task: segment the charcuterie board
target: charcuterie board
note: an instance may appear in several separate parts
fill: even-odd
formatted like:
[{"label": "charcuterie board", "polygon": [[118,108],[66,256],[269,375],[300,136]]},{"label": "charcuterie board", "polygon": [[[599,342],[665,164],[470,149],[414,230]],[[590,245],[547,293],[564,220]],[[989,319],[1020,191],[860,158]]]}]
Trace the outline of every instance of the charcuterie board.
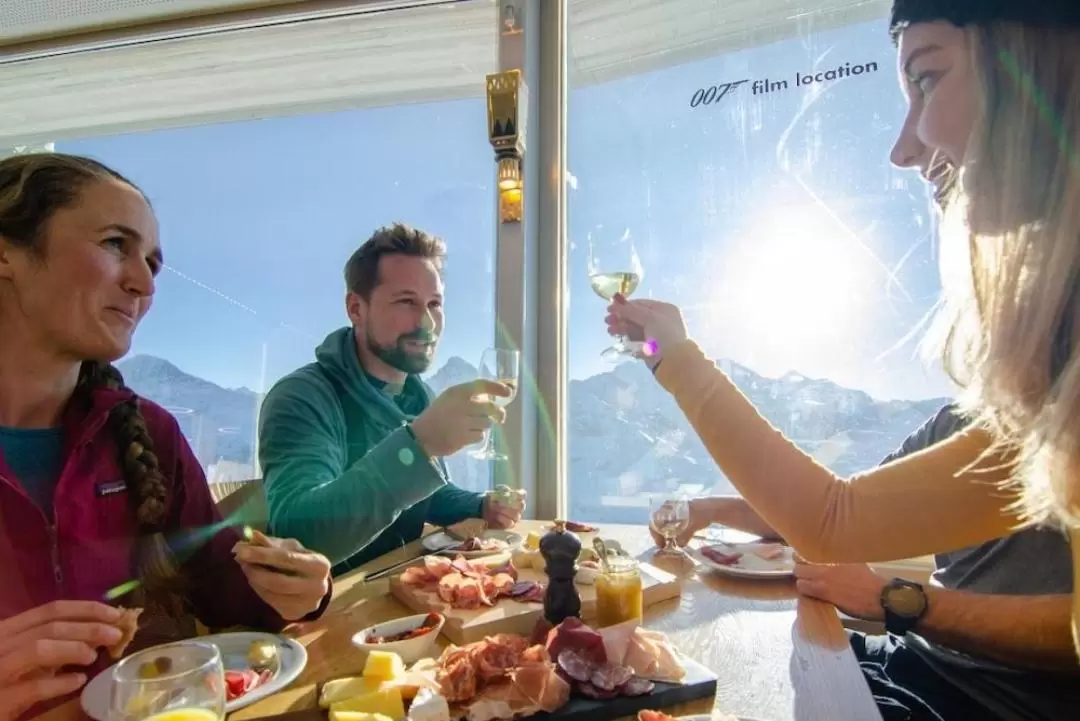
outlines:
[{"label": "charcuterie board", "polygon": [[[438,612],[446,618],[442,633],[453,643],[461,645],[477,641],[496,633],[508,633],[529,636],[542,614],[542,603],[522,602],[502,597],[493,606],[470,610],[452,608],[432,590],[402,584],[399,575],[390,580],[390,589],[395,598],[417,613]],[[679,596],[681,592],[681,583],[677,577],[647,563],[639,565],[643,588],[643,602],[646,607]],[[587,621],[595,617],[596,605],[595,586],[578,583],[577,587],[581,601],[581,617]],[[546,583],[547,578],[543,572],[535,569],[519,569],[518,580]],[[491,562],[496,564],[499,559],[492,557]]]},{"label": "charcuterie board", "polygon": [[663,709],[693,701],[715,698],[717,687],[717,676],[707,668],[683,656],[681,661],[687,673],[682,683],[656,683],[652,692],[646,695],[634,697],[622,696],[601,700],[593,700],[575,694],[566,705],[551,713],[540,712],[530,717],[530,721],[612,721],[617,719],[634,717],[638,711],[645,709]]}]

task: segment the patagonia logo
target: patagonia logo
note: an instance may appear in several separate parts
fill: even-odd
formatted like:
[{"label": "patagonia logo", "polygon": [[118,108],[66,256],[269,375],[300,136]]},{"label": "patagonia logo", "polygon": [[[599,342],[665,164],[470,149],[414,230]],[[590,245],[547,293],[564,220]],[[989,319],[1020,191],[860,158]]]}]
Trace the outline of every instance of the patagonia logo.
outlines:
[{"label": "patagonia logo", "polygon": [[96,484],[95,489],[95,493],[97,497],[105,497],[126,491],[126,482],[123,480],[116,480]]}]

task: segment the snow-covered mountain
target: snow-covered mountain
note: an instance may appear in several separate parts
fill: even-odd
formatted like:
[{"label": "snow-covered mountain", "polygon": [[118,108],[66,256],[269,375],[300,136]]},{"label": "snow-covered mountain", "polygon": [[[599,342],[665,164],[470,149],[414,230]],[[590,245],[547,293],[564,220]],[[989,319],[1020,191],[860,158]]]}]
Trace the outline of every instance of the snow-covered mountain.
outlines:
[{"label": "snow-covered mountain", "polygon": [[[571,381],[569,392],[570,494],[572,516],[591,520],[641,522],[645,518],[648,494],[680,490],[689,493],[732,491],[674,402],[641,364],[627,363],[584,380]],[[846,475],[875,465],[946,400],[879,401],[862,392],[792,373],[778,379],[767,379],[736,363],[724,362],[723,367],[771,423],[836,472]],[[172,410],[205,467],[226,461],[239,468],[252,468],[258,395],[246,389],[226,389],[188,374],[167,361],[150,356],[136,356],[118,364],[129,385],[138,392]],[[463,452],[448,460],[455,483],[474,490],[488,486],[491,464],[473,459]],[[436,392],[476,377],[476,367],[455,356],[427,379]]]}]

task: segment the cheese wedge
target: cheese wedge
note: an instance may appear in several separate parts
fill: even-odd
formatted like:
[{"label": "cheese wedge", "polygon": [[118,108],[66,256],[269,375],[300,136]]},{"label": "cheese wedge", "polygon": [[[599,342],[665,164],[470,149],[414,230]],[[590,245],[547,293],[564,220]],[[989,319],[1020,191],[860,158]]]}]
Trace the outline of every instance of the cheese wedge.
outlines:
[{"label": "cheese wedge", "polygon": [[335,713],[346,712],[362,712],[374,714],[383,714],[389,717],[390,721],[400,721],[405,718],[405,709],[400,687],[385,687],[372,692],[343,701],[333,703],[330,707],[330,713],[332,721],[355,721],[355,719],[335,719]]},{"label": "cheese wedge", "polygon": [[341,711],[337,712],[331,711],[329,715],[330,721],[394,721],[390,717],[383,714],[375,713]]},{"label": "cheese wedge", "polygon": [[370,652],[364,667],[363,676],[370,679],[390,680],[404,673],[406,669],[401,658],[397,653],[374,650]]},{"label": "cheese wedge", "polygon": [[380,689],[383,682],[379,679],[360,677],[348,677],[325,682],[322,687],[319,700],[319,707],[323,709],[329,709],[332,704],[369,694]]}]

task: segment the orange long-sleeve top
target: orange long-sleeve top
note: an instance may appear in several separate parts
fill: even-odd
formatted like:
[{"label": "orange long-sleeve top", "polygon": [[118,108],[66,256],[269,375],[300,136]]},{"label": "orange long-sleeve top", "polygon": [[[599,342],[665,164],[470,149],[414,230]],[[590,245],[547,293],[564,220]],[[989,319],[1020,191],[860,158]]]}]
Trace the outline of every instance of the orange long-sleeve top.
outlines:
[{"label": "orange long-sleeve top", "polygon": [[[887,561],[959,549],[1008,535],[1024,525],[1017,509],[1021,490],[1011,481],[1015,465],[1007,454],[987,453],[993,439],[982,429],[968,429],[930,448],[849,478],[842,478],[814,460],[770,424],[732,382],[691,339],[666,349],[656,372],[658,381],[671,393],[717,464],[754,510],[809,561],[829,563]],[[1073,612],[1074,641],[1080,649],[1080,594],[1074,593]],[[1071,531],[1075,576],[1080,579],[1080,530]]]}]

